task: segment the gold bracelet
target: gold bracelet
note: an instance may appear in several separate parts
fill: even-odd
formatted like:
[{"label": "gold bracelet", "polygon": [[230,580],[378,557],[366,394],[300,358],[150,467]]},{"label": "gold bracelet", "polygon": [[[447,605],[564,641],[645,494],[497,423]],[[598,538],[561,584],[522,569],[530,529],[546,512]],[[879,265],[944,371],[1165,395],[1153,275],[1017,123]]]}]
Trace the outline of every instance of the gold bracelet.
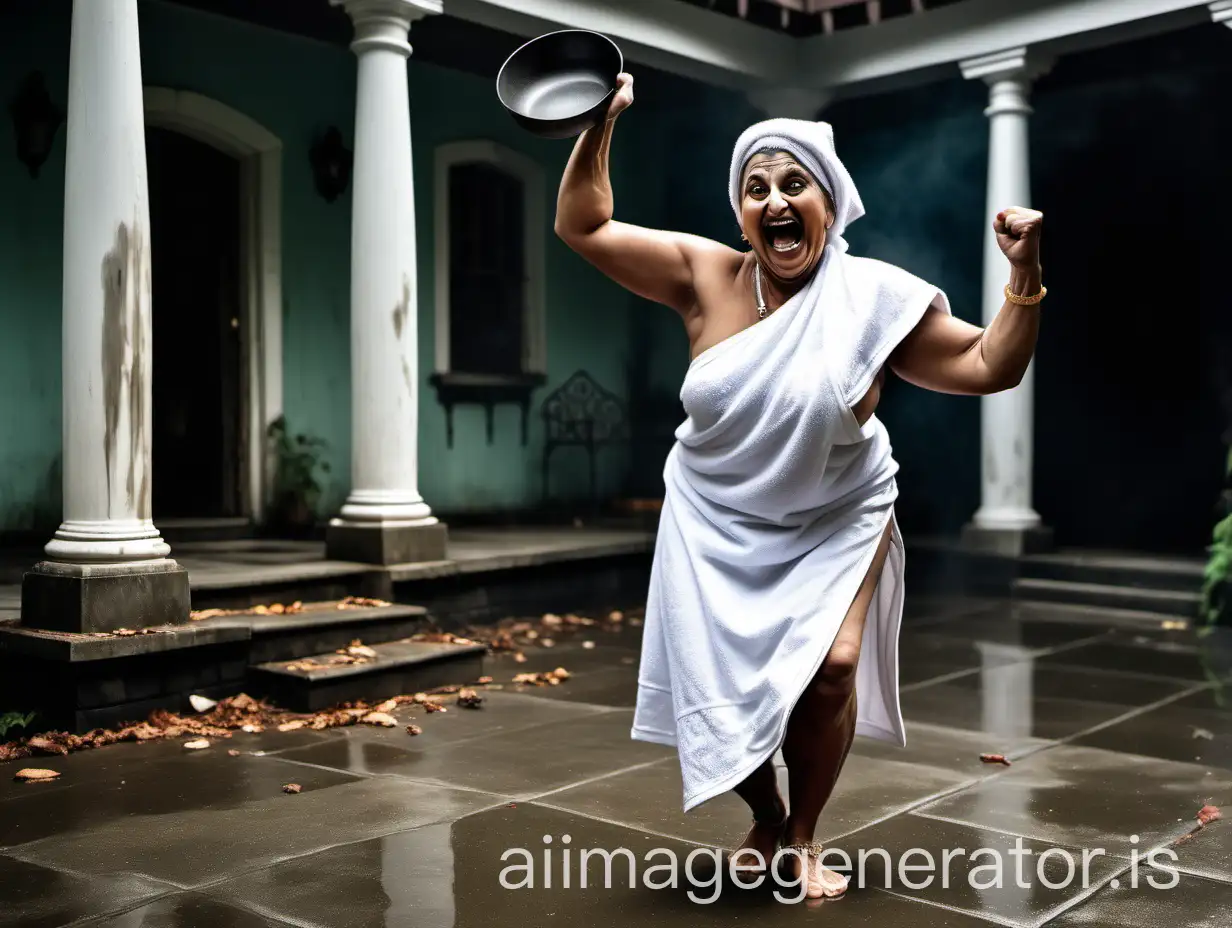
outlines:
[{"label": "gold bracelet", "polygon": [[1012,292],[1009,284],[1005,284],[1004,293],[1006,300],[1018,305],[1034,305],[1039,303],[1047,294],[1047,288],[1041,285],[1040,291],[1035,295],[1026,297],[1020,296]]}]

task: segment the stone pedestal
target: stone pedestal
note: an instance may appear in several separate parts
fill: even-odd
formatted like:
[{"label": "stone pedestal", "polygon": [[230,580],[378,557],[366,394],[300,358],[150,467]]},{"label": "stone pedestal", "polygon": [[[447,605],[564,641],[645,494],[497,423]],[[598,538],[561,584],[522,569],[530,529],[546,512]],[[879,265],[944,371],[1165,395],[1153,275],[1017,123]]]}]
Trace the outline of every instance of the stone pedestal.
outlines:
[{"label": "stone pedestal", "polygon": [[1014,557],[1048,552],[1054,548],[1053,532],[1051,528],[1041,525],[1024,528],[987,528],[974,523],[968,523],[962,530],[961,539],[963,546],[973,552]]},{"label": "stone pedestal", "polygon": [[447,556],[447,526],[438,521],[427,524],[400,525],[385,523],[377,523],[373,525],[351,524],[341,520],[333,520],[327,531],[327,555],[330,559],[375,564],[388,565],[445,560]]},{"label": "stone pedestal", "polygon": [[145,565],[75,565],[44,561],[24,575],[22,587],[22,624],[27,627],[67,632],[84,633],[185,623],[190,612],[190,594],[187,570],[172,560],[166,559]]}]

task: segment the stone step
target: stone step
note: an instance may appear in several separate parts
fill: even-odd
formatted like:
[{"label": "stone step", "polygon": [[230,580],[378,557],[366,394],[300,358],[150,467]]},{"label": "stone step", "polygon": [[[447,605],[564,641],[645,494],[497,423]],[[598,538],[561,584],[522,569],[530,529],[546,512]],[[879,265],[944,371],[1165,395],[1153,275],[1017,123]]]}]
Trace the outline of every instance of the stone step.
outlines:
[{"label": "stone step", "polygon": [[280,615],[253,611],[198,620],[195,624],[229,627],[240,626],[251,629],[251,664],[260,664],[292,660],[333,652],[359,638],[367,646],[406,638],[424,628],[428,619],[427,610],[415,605],[395,605],[337,608],[335,603],[307,603],[304,612]]},{"label": "stone step", "polygon": [[249,684],[255,695],[266,697],[280,707],[299,712],[319,711],[351,700],[379,701],[395,695],[419,692],[439,686],[475,682],[482,674],[486,646],[479,644],[465,645],[401,640],[371,646],[377,656],[364,663],[328,665],[327,661],[336,655],[332,651],[312,656],[323,666],[310,669],[297,668],[296,662],[269,662],[249,667]]},{"label": "stone step", "polygon": [[1203,581],[1204,562],[1199,558],[1157,557],[1111,552],[1064,552],[1026,557],[1022,561],[1023,577],[1087,584],[1176,591],[1193,593],[1201,589]]},{"label": "stone step", "polygon": [[1119,609],[1192,619],[1197,615],[1201,599],[1199,592],[1119,586],[1049,579],[1020,577],[1012,583],[1012,595],[1017,600]]}]

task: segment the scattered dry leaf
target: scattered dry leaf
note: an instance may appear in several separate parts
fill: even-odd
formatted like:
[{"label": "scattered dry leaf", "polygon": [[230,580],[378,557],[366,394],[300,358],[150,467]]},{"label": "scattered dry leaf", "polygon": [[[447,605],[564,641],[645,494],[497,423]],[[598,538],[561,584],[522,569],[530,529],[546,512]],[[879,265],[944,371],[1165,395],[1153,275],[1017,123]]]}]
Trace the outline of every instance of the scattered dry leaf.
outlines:
[{"label": "scattered dry leaf", "polygon": [[551,627],[557,627],[561,625],[563,621],[559,616],[552,614],[545,614],[541,620],[542,624]]},{"label": "scattered dry leaf", "polygon": [[264,731],[263,727],[259,725],[250,724],[246,724],[240,727],[242,731],[248,733],[259,733]]},{"label": "scattered dry leaf", "polygon": [[193,709],[198,712],[206,712],[218,705],[217,701],[195,694],[189,696],[189,701]]},{"label": "scattered dry leaf", "polygon": [[53,780],[60,777],[60,772],[52,770],[39,768],[24,768],[17,771],[14,778],[19,781],[28,782],[41,782]]},{"label": "scattered dry leaf", "polygon": [[277,726],[280,732],[287,732],[297,730],[305,727],[306,723],[304,720],[297,719],[283,723]]},{"label": "scattered dry leaf", "polygon": [[234,749],[229,749],[227,752],[228,756],[234,757],[239,755],[242,753],[238,750]]},{"label": "scattered dry leaf", "polygon": [[582,648],[587,650],[596,648],[595,642],[591,640],[586,640],[582,642]]},{"label": "scattered dry leaf", "polygon": [[624,620],[624,613],[619,610],[614,610],[609,613],[610,622],[620,622]]},{"label": "scattered dry leaf", "polygon": [[206,739],[196,739],[183,743],[183,749],[194,750],[200,750],[208,748],[210,746],[210,742]]},{"label": "scattered dry leaf", "polygon": [[393,711],[397,707],[399,703],[397,698],[390,698],[374,707],[374,711],[379,712],[388,713]]},{"label": "scattered dry leaf", "polygon": [[283,793],[292,794],[297,794],[302,792],[302,785],[295,783],[289,783],[283,785],[281,788]]},{"label": "scattered dry leaf", "polygon": [[384,727],[396,727],[398,723],[396,719],[387,713],[375,711],[367,714],[360,719],[363,724],[376,725]]},{"label": "scattered dry leaf", "polygon": [[462,707],[474,709],[482,707],[483,699],[478,692],[472,689],[463,689],[459,691],[457,698],[457,704]]},{"label": "scattered dry leaf", "polygon": [[1222,818],[1222,814],[1220,809],[1213,805],[1207,804],[1198,812],[1197,819],[1202,826],[1205,826],[1211,822]]},{"label": "scattered dry leaf", "polygon": [[28,739],[26,743],[29,748],[40,753],[58,755],[67,755],[69,751],[68,747],[65,745],[45,736],[36,736]]},{"label": "scattered dry leaf", "polygon": [[1006,766],[1010,766],[1011,762],[1002,754],[985,753],[980,755],[980,759],[983,763],[990,764],[1000,764]]},{"label": "scattered dry leaf", "polygon": [[484,685],[489,684],[493,682],[493,677],[484,675],[478,678],[477,683],[480,685]]},{"label": "scattered dry leaf", "polygon": [[1206,729],[1198,727],[1192,727],[1192,736],[1194,739],[1209,740],[1213,740],[1214,734],[1210,731]]},{"label": "scattered dry leaf", "polygon": [[349,596],[341,600],[335,608],[342,609],[371,608],[390,607],[392,603],[378,599],[355,596]]},{"label": "scattered dry leaf", "polygon": [[519,651],[520,652],[515,653],[513,658],[515,662],[520,663],[527,662],[528,659],[525,654]]},{"label": "scattered dry leaf", "polygon": [[406,731],[408,735],[415,736],[422,734],[422,728],[414,724],[406,725]]},{"label": "scattered dry leaf", "polygon": [[1184,630],[1188,628],[1188,622],[1184,620],[1180,620],[1164,619],[1161,624],[1161,628],[1164,630]]},{"label": "scattered dry leaf", "polygon": [[569,672],[563,668],[559,667],[552,671],[544,672],[521,673],[514,676],[513,683],[540,686],[552,686],[557,685],[570,677]]}]

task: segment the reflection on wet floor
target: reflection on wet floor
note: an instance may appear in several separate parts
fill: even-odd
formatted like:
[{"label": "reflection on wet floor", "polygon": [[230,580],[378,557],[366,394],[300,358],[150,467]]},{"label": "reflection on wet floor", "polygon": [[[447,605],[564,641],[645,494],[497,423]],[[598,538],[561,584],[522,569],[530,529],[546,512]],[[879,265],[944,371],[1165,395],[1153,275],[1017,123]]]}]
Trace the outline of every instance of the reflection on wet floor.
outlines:
[{"label": "reflection on wet floor", "polygon": [[[0,926],[56,926],[85,919],[102,926],[376,926],[627,925],[653,920],[679,925],[798,924],[791,887],[738,888],[713,854],[743,837],[749,812],[728,794],[684,816],[675,752],[628,739],[637,675],[637,634],[617,636],[562,636],[554,648],[530,651],[524,664],[497,654],[485,668],[504,688],[488,692],[482,711],[422,714],[399,708],[399,720],[422,726],[422,735],[373,728],[236,735],[204,752],[184,752],[176,743],[128,744],[39,762],[63,772],[57,782],[26,786],[0,776]],[[828,847],[866,861],[846,899],[822,906],[828,925],[1009,926],[1218,925],[1232,902],[1232,823],[1214,822],[1183,841],[1202,805],[1232,803],[1232,711],[1225,685],[1232,670],[1227,636],[1149,625],[1114,628],[1069,609],[1018,615],[1008,603],[938,597],[917,600],[904,622],[900,660],[907,747],[858,740],[818,830]],[[512,686],[514,673],[568,667],[569,682],[549,689]],[[1163,847],[1174,870],[1145,869],[1166,889],[1135,878],[1135,857]],[[509,861],[534,860],[534,883],[507,889]],[[677,886],[665,886],[661,867],[669,852],[677,862]],[[1010,767],[980,763],[990,751],[1010,757]],[[993,857],[1007,868],[998,885],[987,867]],[[934,877],[908,869],[930,858]],[[303,786],[296,796],[281,791],[290,781]]]}]

